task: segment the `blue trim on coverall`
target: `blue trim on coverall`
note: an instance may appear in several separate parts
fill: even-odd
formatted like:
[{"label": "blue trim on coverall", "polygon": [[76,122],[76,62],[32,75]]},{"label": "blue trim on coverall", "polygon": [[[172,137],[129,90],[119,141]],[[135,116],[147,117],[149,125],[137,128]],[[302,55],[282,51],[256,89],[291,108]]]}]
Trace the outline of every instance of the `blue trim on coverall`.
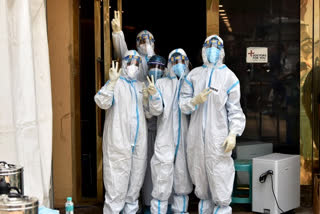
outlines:
[{"label": "blue trim on coverall", "polygon": [[239,81],[238,81],[232,85],[227,91],[227,94],[229,94],[232,89],[239,84]]}]

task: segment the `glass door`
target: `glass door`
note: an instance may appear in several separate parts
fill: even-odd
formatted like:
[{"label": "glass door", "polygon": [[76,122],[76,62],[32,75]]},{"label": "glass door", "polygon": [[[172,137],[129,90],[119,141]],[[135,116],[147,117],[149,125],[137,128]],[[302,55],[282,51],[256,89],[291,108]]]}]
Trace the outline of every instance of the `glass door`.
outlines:
[{"label": "glass door", "polygon": [[[225,62],[228,67],[235,72],[241,83],[241,104],[247,118],[246,128],[243,136],[238,139],[239,144],[255,141],[257,143],[272,143],[274,152],[293,154],[300,154],[300,160],[301,206],[312,206],[312,192],[313,174],[318,171],[319,161],[319,57],[320,50],[319,39],[319,0],[285,0],[281,1],[271,0],[246,0],[239,2],[228,0],[220,0],[219,11],[219,32],[225,43]],[[260,59],[258,55],[265,56]]]}]

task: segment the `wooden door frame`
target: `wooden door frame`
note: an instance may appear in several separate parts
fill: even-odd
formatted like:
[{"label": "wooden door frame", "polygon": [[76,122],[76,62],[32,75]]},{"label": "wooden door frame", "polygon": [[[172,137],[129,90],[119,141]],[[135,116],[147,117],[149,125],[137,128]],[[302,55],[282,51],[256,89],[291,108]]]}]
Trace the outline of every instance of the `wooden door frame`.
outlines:
[{"label": "wooden door frame", "polygon": [[206,0],[206,18],[207,22],[206,29],[206,33],[207,37],[214,34],[219,35],[219,0]]}]

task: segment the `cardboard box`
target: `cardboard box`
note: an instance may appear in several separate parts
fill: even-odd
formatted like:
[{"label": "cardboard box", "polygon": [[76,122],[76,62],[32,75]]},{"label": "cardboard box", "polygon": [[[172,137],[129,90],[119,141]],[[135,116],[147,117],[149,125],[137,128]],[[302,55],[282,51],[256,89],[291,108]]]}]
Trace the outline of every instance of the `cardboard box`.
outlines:
[{"label": "cardboard box", "polygon": [[314,179],[313,197],[313,213],[316,214],[320,214],[320,188],[319,190],[320,186],[320,174],[315,174]]}]

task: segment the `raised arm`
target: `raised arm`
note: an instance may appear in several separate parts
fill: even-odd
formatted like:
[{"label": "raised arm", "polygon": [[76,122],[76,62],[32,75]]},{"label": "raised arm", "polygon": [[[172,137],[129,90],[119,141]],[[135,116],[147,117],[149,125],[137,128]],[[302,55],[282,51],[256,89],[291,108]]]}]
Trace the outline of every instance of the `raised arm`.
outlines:
[{"label": "raised arm", "polygon": [[118,11],[114,11],[114,18],[111,22],[113,33],[112,31],[112,36],[114,53],[114,57],[117,59],[122,59],[128,50],[124,35],[122,30],[121,29],[120,16],[120,12]]}]

